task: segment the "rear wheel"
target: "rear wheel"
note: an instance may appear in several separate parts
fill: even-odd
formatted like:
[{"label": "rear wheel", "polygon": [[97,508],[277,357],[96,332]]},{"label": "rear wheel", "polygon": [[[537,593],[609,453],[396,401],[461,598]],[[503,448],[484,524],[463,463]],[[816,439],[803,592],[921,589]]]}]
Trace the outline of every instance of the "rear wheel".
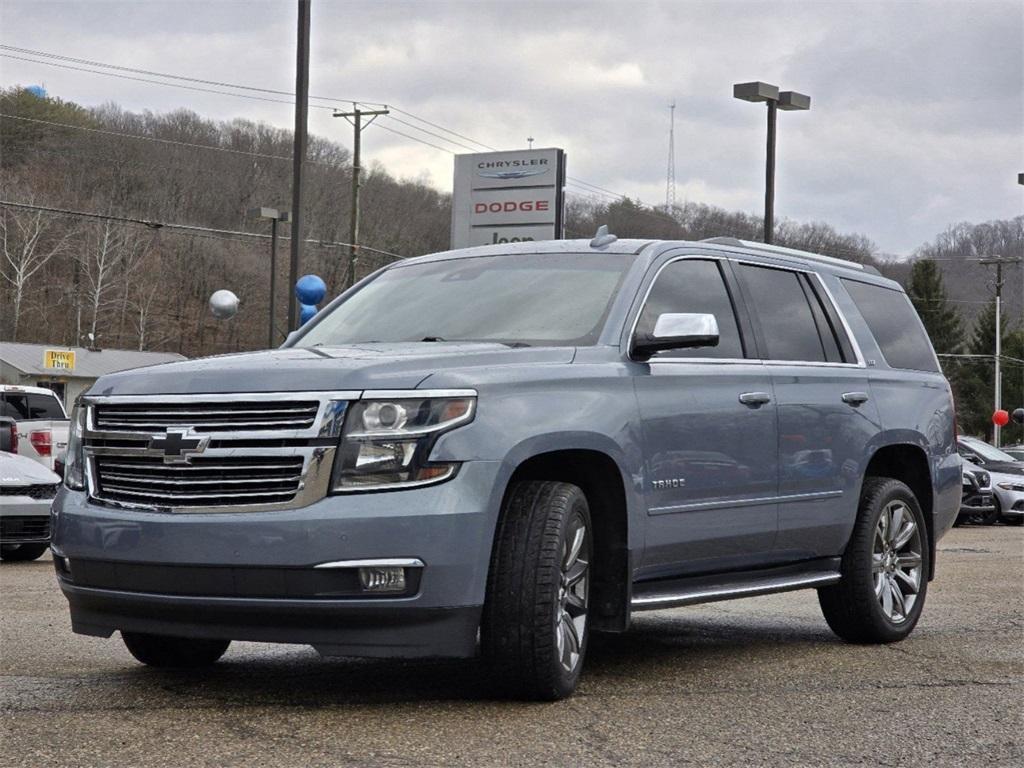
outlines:
[{"label": "rear wheel", "polygon": [[901,640],[911,633],[919,618],[926,598],[930,554],[924,517],[916,498],[908,486],[896,479],[869,477],[865,481],[857,520],[841,564],[842,578],[838,584],[818,590],[819,600],[826,621],[835,633],[848,642],[885,643]]},{"label": "rear wheel", "polygon": [[527,481],[515,483],[509,490],[496,539],[488,582],[488,593],[482,624],[483,653],[501,685],[512,694],[532,699],[555,700],[571,695],[578,683],[587,648],[592,529],[587,499],[579,486],[553,481]]},{"label": "rear wheel", "polygon": [[0,547],[0,559],[11,562],[20,561],[29,561],[37,559],[45,553],[50,546],[46,543],[40,544],[31,544],[9,545]]},{"label": "rear wheel", "polygon": [[230,644],[230,640],[217,640],[175,637],[122,631],[122,638],[125,645],[134,658],[146,665],[157,667],[201,667],[213,664],[225,653]]}]

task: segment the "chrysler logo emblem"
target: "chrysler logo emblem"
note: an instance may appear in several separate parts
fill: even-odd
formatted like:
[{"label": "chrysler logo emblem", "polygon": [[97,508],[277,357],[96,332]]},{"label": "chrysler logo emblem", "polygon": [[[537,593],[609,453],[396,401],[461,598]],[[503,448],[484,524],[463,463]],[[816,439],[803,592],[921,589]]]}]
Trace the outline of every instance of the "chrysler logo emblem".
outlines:
[{"label": "chrysler logo emblem", "polygon": [[165,436],[151,438],[148,444],[148,450],[156,452],[162,452],[164,463],[187,463],[190,456],[203,453],[208,445],[210,440],[209,436],[191,436],[191,429],[168,429]]},{"label": "chrysler logo emblem", "polygon": [[485,170],[478,171],[478,176],[485,178],[504,180],[511,180],[525,178],[545,174],[550,169],[546,168],[536,168],[533,169],[493,170],[495,171]]}]

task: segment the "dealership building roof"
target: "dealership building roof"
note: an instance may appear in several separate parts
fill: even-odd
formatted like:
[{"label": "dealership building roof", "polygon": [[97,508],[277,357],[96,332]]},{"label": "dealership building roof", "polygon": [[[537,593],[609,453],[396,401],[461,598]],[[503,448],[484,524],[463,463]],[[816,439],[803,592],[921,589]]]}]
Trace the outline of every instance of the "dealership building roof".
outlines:
[{"label": "dealership building roof", "polygon": [[[113,349],[93,349],[55,345],[0,342],[0,361],[28,376],[55,376],[94,379],[106,374],[144,366],[187,359],[176,353]],[[46,350],[70,351],[74,353],[74,370],[55,371],[45,367]]]}]

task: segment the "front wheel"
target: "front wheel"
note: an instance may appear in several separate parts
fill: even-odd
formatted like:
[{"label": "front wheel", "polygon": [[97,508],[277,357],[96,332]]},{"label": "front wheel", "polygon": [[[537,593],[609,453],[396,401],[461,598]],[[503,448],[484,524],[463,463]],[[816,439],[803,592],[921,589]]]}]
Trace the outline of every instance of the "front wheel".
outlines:
[{"label": "front wheel", "polygon": [[926,597],[930,554],[924,516],[913,492],[903,483],[895,479],[870,477],[865,480],[856,523],[842,560],[840,583],[818,590],[819,600],[825,619],[834,632],[848,642],[867,643],[887,643],[901,640],[910,634],[919,619]]},{"label": "front wheel", "polygon": [[125,645],[134,658],[143,664],[156,667],[174,667],[183,668],[208,666],[220,659],[230,644],[230,640],[219,640],[175,637],[122,631],[122,638]]},{"label": "front wheel", "polygon": [[528,699],[555,700],[569,696],[577,687],[587,648],[592,527],[587,500],[581,488],[568,483],[549,481],[523,481],[514,484],[508,492],[494,546],[482,627],[483,654],[501,684],[511,693]]}]

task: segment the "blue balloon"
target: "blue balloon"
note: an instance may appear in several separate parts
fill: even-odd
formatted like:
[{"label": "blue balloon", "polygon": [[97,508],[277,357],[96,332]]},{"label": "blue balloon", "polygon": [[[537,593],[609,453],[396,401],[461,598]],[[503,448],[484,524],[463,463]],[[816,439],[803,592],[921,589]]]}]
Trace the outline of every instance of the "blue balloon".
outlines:
[{"label": "blue balloon", "polygon": [[302,304],[309,305],[318,305],[325,297],[327,288],[325,282],[318,276],[310,274],[302,277],[296,282],[295,291],[297,297]]},{"label": "blue balloon", "polygon": [[303,303],[300,310],[300,324],[304,324],[309,320],[313,318],[318,311],[317,307]]}]

